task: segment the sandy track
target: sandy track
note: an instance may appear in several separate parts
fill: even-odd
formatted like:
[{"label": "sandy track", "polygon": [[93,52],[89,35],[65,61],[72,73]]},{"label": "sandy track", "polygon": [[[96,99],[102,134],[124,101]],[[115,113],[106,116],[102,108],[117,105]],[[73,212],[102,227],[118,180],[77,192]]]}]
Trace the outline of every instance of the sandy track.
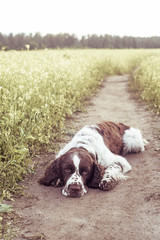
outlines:
[{"label": "sandy track", "polygon": [[[76,115],[72,124],[75,128],[75,132],[85,125],[108,120],[125,123],[141,129],[145,138],[150,141],[148,148],[144,153],[127,155],[127,158],[134,169],[129,173],[130,179],[117,185],[116,188],[109,192],[100,191],[99,189],[90,189],[88,194],[80,198],[67,198],[62,195],[59,188],[40,186],[37,182],[38,178],[42,175],[46,167],[45,164],[53,158],[53,155],[40,156],[40,165],[35,175],[25,183],[27,187],[27,196],[15,199],[14,205],[17,212],[22,218],[22,228],[16,240],[36,240],[40,239],[53,240],[73,239],[76,240],[86,239],[93,240],[97,239],[102,240],[160,240],[160,155],[157,129],[160,125],[158,118],[154,116],[149,112],[145,110],[143,105],[136,102],[128,92],[128,76],[114,76],[108,78],[101,89],[91,101],[91,105],[87,109],[87,113],[81,113]],[[69,136],[64,140],[68,142]]]}]

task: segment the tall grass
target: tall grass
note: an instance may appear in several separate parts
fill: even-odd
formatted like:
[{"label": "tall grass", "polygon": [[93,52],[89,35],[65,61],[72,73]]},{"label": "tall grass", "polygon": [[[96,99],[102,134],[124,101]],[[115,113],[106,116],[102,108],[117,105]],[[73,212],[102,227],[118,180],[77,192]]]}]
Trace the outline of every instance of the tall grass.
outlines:
[{"label": "tall grass", "polygon": [[152,55],[151,51],[141,50],[49,50],[44,51],[8,52],[0,52],[0,99],[1,103],[0,108],[0,187],[1,200],[5,197],[10,197],[10,193],[16,192],[19,187],[18,183],[23,177],[27,173],[32,171],[31,157],[37,150],[42,151],[49,146],[54,152],[54,144],[57,140],[63,131],[66,118],[82,107],[84,101],[96,91],[103,80],[107,75],[131,73],[132,69],[141,64],[142,60],[148,56]]},{"label": "tall grass", "polygon": [[152,108],[154,108],[157,114],[160,114],[160,51],[158,51],[153,54],[153,55],[146,58],[142,61],[133,75],[133,83],[132,81],[133,86],[132,87],[137,91],[141,98],[147,102]]}]

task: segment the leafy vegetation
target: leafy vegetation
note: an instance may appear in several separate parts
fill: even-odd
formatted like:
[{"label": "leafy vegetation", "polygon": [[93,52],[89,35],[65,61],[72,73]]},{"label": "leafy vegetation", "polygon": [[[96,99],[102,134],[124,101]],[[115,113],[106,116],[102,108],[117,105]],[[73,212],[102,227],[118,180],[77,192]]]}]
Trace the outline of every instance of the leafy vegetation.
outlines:
[{"label": "leafy vegetation", "polygon": [[136,90],[143,100],[144,100],[153,108],[154,108],[157,114],[160,114],[160,53],[159,51],[155,54],[153,55],[144,59],[140,64],[136,70],[133,75],[133,85],[132,87]]},{"label": "leafy vegetation", "polygon": [[[156,106],[159,106],[158,94],[157,86],[159,86],[159,77],[157,71],[159,71],[158,62],[159,52],[155,53],[155,51],[150,50],[44,50],[42,51],[33,51],[19,52],[15,51],[9,52],[0,52],[0,102],[1,100],[0,115],[0,187],[1,201],[4,197],[11,198],[11,193],[15,193],[19,188],[18,182],[23,179],[24,174],[32,172],[33,166],[31,159],[36,151],[42,151],[49,148],[53,151],[55,150],[55,143],[63,132],[65,127],[65,120],[76,111],[81,109],[86,99],[92,95],[98,88],[103,80],[107,75],[120,74],[129,74],[138,66],[137,70],[134,74],[134,85],[140,89],[141,83],[137,80],[142,78],[145,83],[146,75],[151,77],[146,82],[155,85],[149,89],[155,93],[156,101]],[[147,97],[147,91],[142,95]]]},{"label": "leafy vegetation", "polygon": [[13,211],[12,206],[5,204],[0,204],[0,213],[10,212]]},{"label": "leafy vegetation", "polygon": [[1,204],[0,209],[0,239],[7,240],[13,240],[17,234],[19,227],[21,223],[21,219],[20,218],[13,210],[11,206],[3,204],[3,207]]}]

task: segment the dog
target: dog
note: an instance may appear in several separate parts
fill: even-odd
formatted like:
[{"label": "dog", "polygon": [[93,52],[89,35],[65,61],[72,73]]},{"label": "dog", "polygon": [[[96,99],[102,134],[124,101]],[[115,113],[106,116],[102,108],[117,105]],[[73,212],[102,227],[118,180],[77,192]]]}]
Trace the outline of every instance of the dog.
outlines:
[{"label": "dog", "polygon": [[64,148],[60,150],[55,159],[47,168],[43,176],[38,183],[48,186],[52,185],[58,187],[63,186],[62,191],[62,195],[69,197],[80,197],[84,195],[88,192],[88,187],[95,188],[100,188],[101,190],[108,191],[114,188],[118,182],[127,178],[128,177],[124,174],[131,171],[131,166],[127,160],[122,155],[133,152],[136,153],[145,151],[145,146],[149,143],[143,138],[140,130],[126,125],[122,123],[115,123],[109,121],[94,125],[88,125],[82,128]]}]

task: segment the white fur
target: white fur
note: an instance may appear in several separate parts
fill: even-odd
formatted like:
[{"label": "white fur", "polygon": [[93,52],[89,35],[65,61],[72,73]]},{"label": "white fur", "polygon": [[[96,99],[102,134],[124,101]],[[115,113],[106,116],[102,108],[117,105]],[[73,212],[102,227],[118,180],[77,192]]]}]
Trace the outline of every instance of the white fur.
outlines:
[{"label": "white fur", "polygon": [[143,138],[140,130],[138,129],[136,129],[132,127],[130,129],[126,130],[123,136],[123,145],[124,143],[123,150],[123,154],[126,154],[130,152],[143,152],[145,150],[145,146],[148,142],[144,139]]},{"label": "white fur", "polygon": [[110,166],[105,170],[105,174],[103,176],[102,180],[107,180],[105,179],[111,178],[115,181],[120,181],[124,179],[128,178],[128,176],[126,176],[122,173],[122,169],[119,165],[115,164],[114,164]]},{"label": "white fur", "polygon": [[103,190],[107,191],[113,188],[114,185],[116,185],[116,183],[120,181],[125,180],[129,177],[127,175],[126,177],[123,173],[123,166],[118,163],[115,163],[107,168],[106,169],[102,179],[100,183],[99,184],[99,188]]},{"label": "white fur", "polygon": [[75,166],[75,168],[79,175],[79,170],[80,158],[76,155],[74,155],[73,158],[73,162]]}]

